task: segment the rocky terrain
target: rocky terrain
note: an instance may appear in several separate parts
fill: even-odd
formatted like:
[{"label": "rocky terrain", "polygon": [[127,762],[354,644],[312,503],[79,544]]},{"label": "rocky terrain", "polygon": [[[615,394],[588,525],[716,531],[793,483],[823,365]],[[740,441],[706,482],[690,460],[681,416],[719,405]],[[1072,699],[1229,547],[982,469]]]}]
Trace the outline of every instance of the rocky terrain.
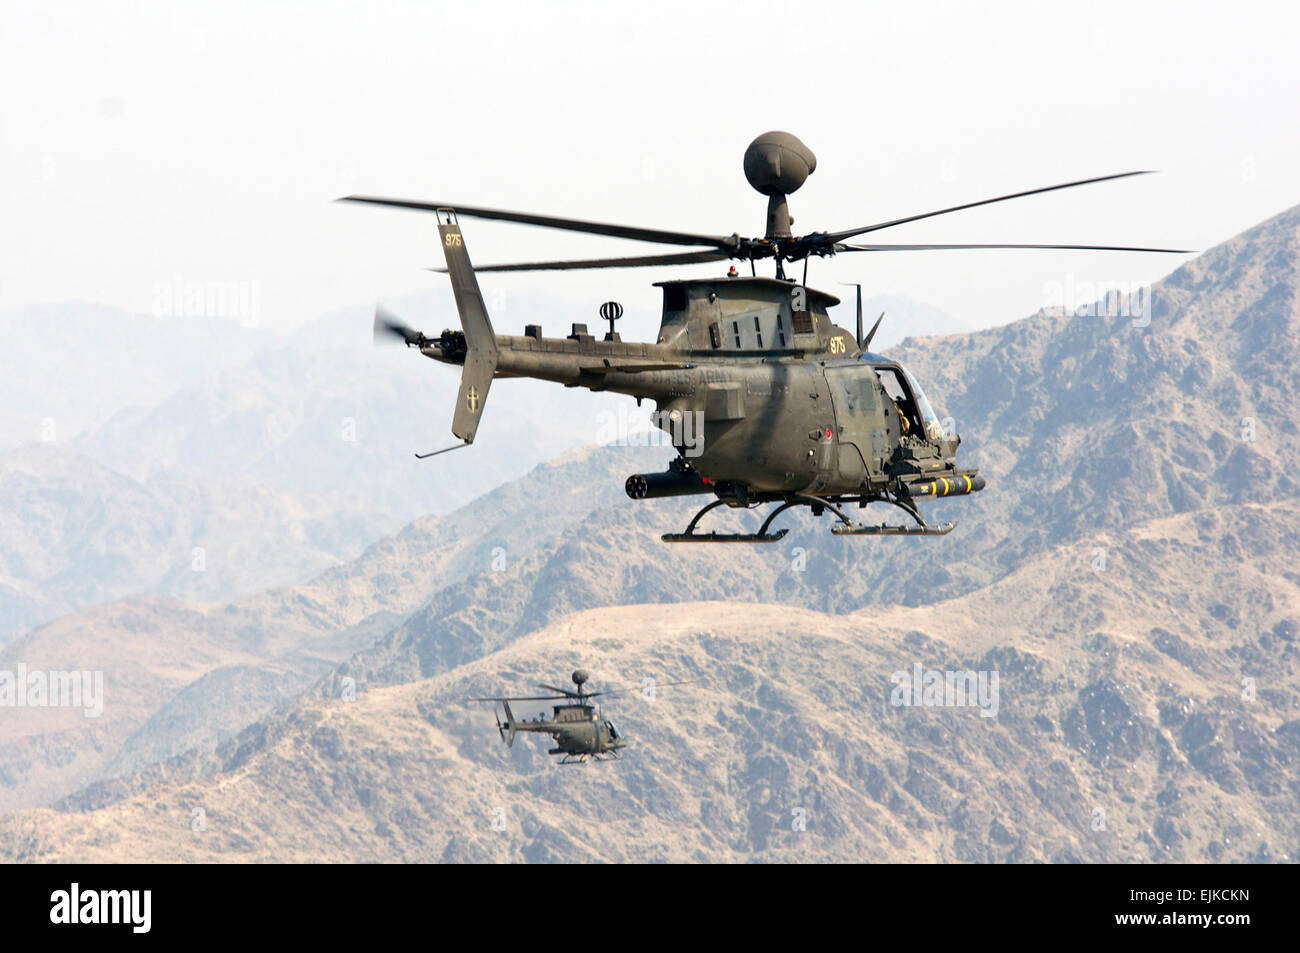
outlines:
[{"label": "rocky terrain", "polygon": [[[618,448],[574,452],[447,514],[422,518],[312,581],[215,606],[137,597],[54,621],[0,652],[0,671],[22,662],[107,670],[105,713],[92,726],[72,712],[10,711],[0,718],[0,791],[9,814],[0,843],[6,859],[377,860],[1294,860],[1297,848],[1300,586],[1296,374],[1300,343],[1298,208],[1209,251],[1152,288],[1149,324],[1125,314],[1040,314],[991,331],[908,341],[895,350],[964,437],[963,454],[990,478],[986,492],[926,507],[938,518],[959,517],[958,530],[943,539],[839,540],[806,514],[790,516],[791,535],[773,547],[665,547],[657,536],[688,518],[690,501],[629,502],[621,491],[627,473],[663,466],[665,450]],[[501,748],[488,711],[463,699],[559,678],[579,663],[603,684],[692,678],[650,704],[626,700],[608,709],[635,743],[623,763],[556,768],[532,742]],[[999,673],[998,712],[891,705],[892,672],[924,668]]]},{"label": "rocky terrain", "polygon": [[[1107,535],[1059,548],[978,593],[924,607],[893,607],[833,615],[791,606],[718,602],[616,607],[576,613],[444,675],[304,703],[222,745],[206,765],[176,762],[142,790],[93,810],[27,811],[0,823],[6,859],[216,861],[962,860],[1013,861],[1292,860],[1300,843],[1295,767],[1300,755],[1300,579],[1278,555],[1300,543],[1300,507],[1288,503],[1158,519],[1119,538]],[[693,682],[609,699],[604,710],[634,742],[621,762],[558,768],[532,739],[501,746],[486,707],[465,702],[468,695],[519,689],[582,663],[605,686],[691,678]],[[999,673],[996,711],[894,705],[892,674],[916,666]],[[1094,543],[1111,552],[1106,571],[1088,568]],[[1243,694],[1242,678],[1255,678],[1256,692]]]},{"label": "rocky terrain", "polygon": [[[457,379],[408,352],[371,346],[368,315],[357,309],[330,316],[286,338],[219,320],[160,319],[73,307],[0,317],[15,345],[0,393],[15,414],[0,423],[0,643],[69,612],[143,592],[194,601],[226,601],[305,580],[356,555],[419,515],[446,512],[574,445],[595,441],[600,429],[585,394],[503,386],[494,396],[497,424],[476,446],[477,461],[447,457],[437,468],[414,459],[411,451],[445,444]],[[109,339],[93,355],[48,368],[48,355],[72,332]],[[87,328],[101,322],[99,336]]]},{"label": "rocky terrain", "polygon": [[[374,348],[365,309],[345,309],[284,335],[222,319],[140,317],[82,304],[0,315],[0,326],[14,346],[5,353],[0,395],[10,411],[0,421],[0,643],[64,614],[141,592],[218,603],[303,581],[358,554],[420,515],[447,513],[573,447],[609,442],[630,426],[632,401],[526,381],[506,381],[493,392],[492,415],[473,452],[417,462],[411,452],[446,445],[457,376],[400,348]],[[881,296],[870,307],[889,308],[896,336],[952,326],[944,314],[917,302]],[[427,329],[455,322],[437,288],[393,306]],[[529,312],[530,319],[561,327],[566,315]],[[97,342],[89,354],[77,346],[79,339]]]}]

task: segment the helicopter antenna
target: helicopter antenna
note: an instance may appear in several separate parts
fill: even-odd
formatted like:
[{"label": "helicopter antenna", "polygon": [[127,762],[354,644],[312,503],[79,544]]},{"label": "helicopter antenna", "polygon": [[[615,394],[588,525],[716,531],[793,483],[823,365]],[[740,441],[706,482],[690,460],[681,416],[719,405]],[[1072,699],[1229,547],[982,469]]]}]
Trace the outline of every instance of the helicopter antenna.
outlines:
[{"label": "helicopter antenna", "polygon": [[863,313],[862,288],[861,283],[841,282],[841,284],[854,287],[856,291],[856,342],[860,350],[864,350],[863,339]]},{"label": "helicopter antenna", "polygon": [[608,341],[615,341],[620,339],[616,336],[615,327],[615,323],[623,314],[623,306],[618,301],[607,301],[600,306],[599,312],[602,319],[608,322],[609,326],[609,332],[605,339]]}]

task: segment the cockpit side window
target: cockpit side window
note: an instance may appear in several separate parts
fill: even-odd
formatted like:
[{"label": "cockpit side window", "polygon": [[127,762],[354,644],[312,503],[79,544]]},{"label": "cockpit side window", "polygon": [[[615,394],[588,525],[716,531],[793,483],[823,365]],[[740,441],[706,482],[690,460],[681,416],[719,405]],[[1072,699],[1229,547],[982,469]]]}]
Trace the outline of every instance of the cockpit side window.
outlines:
[{"label": "cockpit side window", "polygon": [[938,441],[941,435],[940,423],[920,386],[905,368],[894,366],[873,366],[886,393],[906,418],[907,427],[905,432],[923,436],[933,442]]},{"label": "cockpit side window", "polygon": [[876,367],[875,371],[887,395],[897,404],[910,407],[911,397],[907,391],[894,368],[890,367]]},{"label": "cockpit side window", "polygon": [[874,369],[887,395],[894,404],[902,417],[903,435],[922,433],[922,424],[909,389],[901,378],[896,368],[888,366],[878,366]]}]

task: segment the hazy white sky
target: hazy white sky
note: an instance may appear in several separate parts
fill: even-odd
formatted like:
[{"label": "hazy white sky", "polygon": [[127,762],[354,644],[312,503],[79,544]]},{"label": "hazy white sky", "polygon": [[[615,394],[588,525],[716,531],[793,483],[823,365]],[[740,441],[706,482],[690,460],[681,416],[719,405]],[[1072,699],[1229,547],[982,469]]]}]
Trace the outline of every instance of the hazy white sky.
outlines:
[{"label": "hazy white sky", "polygon": [[[820,168],[791,202],[797,232],[848,227],[1052,182],[1141,168],[1162,174],[975,210],[878,234],[878,240],[1132,243],[1205,248],[1300,201],[1300,14],[1293,3],[664,4],[464,3],[17,3],[5,0],[0,27],[0,309],[77,297],[148,312],[162,283],[240,281],[256,288],[263,323],[287,328],[332,309],[426,289],[432,300],[451,298],[444,279],[421,270],[440,259],[432,217],[330,203],[351,191],[524,209],[649,226],[761,235],[766,204],[743,179],[740,156],[752,137],[774,127],[796,133],[817,153]],[[937,305],[973,326],[1003,322],[1037,310],[1052,287],[1083,288],[1157,279],[1183,260],[1177,257],[1040,252],[957,252],[846,256],[813,265],[809,283],[836,292],[836,281],[862,280],[872,293],[903,293]],[[522,326],[533,303],[573,306],[575,319],[596,321],[595,306],[612,296],[627,303],[631,334],[650,335],[659,306],[650,282],[691,269],[499,277],[483,281],[503,330]],[[637,253],[648,246],[471,220],[464,231],[475,261]]]}]

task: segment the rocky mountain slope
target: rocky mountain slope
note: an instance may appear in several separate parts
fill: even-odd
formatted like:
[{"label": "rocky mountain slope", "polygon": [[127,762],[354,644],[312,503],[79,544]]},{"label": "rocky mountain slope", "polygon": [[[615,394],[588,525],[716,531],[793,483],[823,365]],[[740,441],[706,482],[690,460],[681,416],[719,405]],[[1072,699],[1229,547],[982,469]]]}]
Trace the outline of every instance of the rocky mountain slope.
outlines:
[{"label": "rocky mountain slope", "polygon": [[[419,462],[411,451],[445,445],[457,376],[399,348],[374,349],[365,309],[342,309],[284,337],[230,320],[129,315],[83,304],[0,315],[11,349],[6,354],[0,396],[15,415],[13,428],[0,418],[0,450],[20,443],[0,458],[0,643],[60,615],[140,592],[191,600],[228,601],[258,591],[307,580],[423,514],[446,513],[573,446],[608,442],[636,421],[628,414],[633,402],[525,381],[507,381],[494,390],[491,415],[473,452]],[[899,332],[948,327],[950,322],[932,307],[885,298]],[[436,290],[395,304],[401,314],[429,329],[455,321]],[[529,317],[555,328],[567,316],[529,310]],[[200,573],[190,568],[197,548],[210,557]],[[517,317],[506,308],[503,329]]]},{"label": "rocky mountain slope", "polygon": [[[426,518],[314,582],[221,607],[149,606],[163,634],[123,640],[139,601],[102,608],[97,641],[64,635],[94,627],[74,616],[35,632],[0,655],[0,669],[40,652],[78,668],[95,646],[122,659],[123,713],[113,736],[61,735],[32,712],[19,732],[0,721],[9,807],[61,801],[65,811],[18,814],[8,822],[16,860],[98,850],[129,856],[325,857],[330,851],[386,859],[710,856],[713,860],[789,856],[754,831],[772,832],[813,764],[818,787],[841,826],[815,857],[896,856],[959,859],[1266,859],[1296,856],[1296,833],[1278,799],[1295,798],[1296,672],[1296,361],[1300,340],[1296,271],[1300,210],[1292,210],[1205,254],[1153,288],[1150,324],[1123,315],[1038,315],[994,331],[909,342],[896,351],[963,435],[966,460],[983,466],[990,488],[970,499],[934,503],[926,512],[962,520],[944,539],[839,540],[806,514],[789,517],[793,532],[776,547],[666,547],[656,537],[686,520],[692,501],[629,502],[621,492],[626,473],[663,466],[665,451],[616,448],[580,454],[539,470],[448,516]],[[631,721],[624,726],[665,762],[664,773],[584,774],[570,782],[541,762],[496,764],[481,721],[444,723],[453,698],[561,673],[576,662],[631,678],[658,670],[701,681],[681,703],[696,706],[682,722]],[[996,670],[1025,694],[1005,697],[999,716],[887,706],[888,674],[911,664]],[[137,674],[151,663],[150,638],[171,639],[198,620],[249,658],[210,658],[163,686]],[[516,840],[450,836],[492,790],[553,793],[520,819]],[[201,799],[218,807],[233,839],[168,840],[177,807]],[[623,819],[593,842],[592,818]],[[525,771],[488,789],[496,770]],[[286,658],[297,665],[289,682],[276,681]],[[1112,838],[1093,836],[1098,809]]]},{"label": "rocky mountain slope", "polygon": [[[0,437],[0,447],[21,443],[0,457],[0,643],[60,615],[139,592],[219,602],[306,579],[353,556],[418,515],[447,511],[571,446],[597,440],[601,423],[578,394],[502,387],[494,395],[495,427],[476,445],[474,462],[446,457],[435,466],[415,460],[411,450],[446,443],[457,378],[410,353],[372,347],[367,316],[357,309],[330,316],[286,339],[221,321],[165,320],[69,306],[66,314],[53,307],[0,319],[14,335],[11,374],[0,376],[0,398],[26,422]],[[74,332],[103,344],[73,363],[56,346]],[[47,367],[49,353],[60,353],[67,366]],[[191,569],[196,549],[203,550],[202,572]],[[115,361],[118,381],[106,368]]]},{"label": "rocky mountain slope", "polygon": [[329,496],[283,494],[250,479],[205,480],[164,473],[140,482],[57,444],[34,444],[0,455],[0,644],[58,616],[146,591],[193,601],[227,600],[306,579],[360,553],[375,536],[401,527],[394,518],[376,509],[338,509]]},{"label": "rocky mountain slope", "polygon": [[[107,772],[110,776],[230,735],[320,678],[328,667],[369,646],[438,591],[483,574],[496,579],[498,557],[506,567],[527,558],[535,545],[554,544],[555,537],[582,523],[592,502],[584,479],[592,475],[592,457],[611,472],[601,493],[611,497],[625,470],[661,460],[663,450],[580,451],[486,495],[479,505],[442,517],[426,517],[370,547],[353,561],[331,569],[308,583],[270,591],[230,604],[191,604],[154,596],[138,596],[62,617],[0,648],[0,671],[14,671],[20,662],[31,669],[105,672],[105,713],[92,721],[47,708],[5,712],[0,721],[0,810],[43,803],[67,794]],[[156,654],[178,652],[188,639],[194,643],[193,656],[184,667],[165,666],[162,682],[155,671]],[[546,510],[536,507],[538,495],[550,501]]]},{"label": "rocky mountain slope", "polygon": [[[835,615],[789,606],[718,602],[616,607],[579,612],[440,676],[304,704],[224,745],[206,772],[185,771],[94,811],[27,811],[0,822],[5,860],[294,861],[894,860],[1035,861],[1291,860],[1300,848],[1300,820],[1293,811],[1300,746],[1300,579],[1281,556],[1300,544],[1300,505],[1286,503],[1159,519],[1119,536],[1103,535],[1054,550],[978,593],[924,607],[896,607]],[[622,762],[556,768],[536,740],[501,746],[489,711],[464,699],[553,679],[580,663],[606,686],[691,678],[692,683],[608,699],[604,710],[634,742]],[[944,708],[895,705],[893,674],[915,668],[998,673],[996,705]],[[1105,571],[1089,569],[1094,546],[1111,551]]]},{"label": "rocky mountain slope", "polygon": [[1120,314],[1121,303],[1074,316],[1042,313],[1002,328],[904,345],[893,354],[909,366],[969,440],[966,448],[996,483],[972,501],[965,545],[996,552],[997,566],[1014,566],[1039,547],[1091,529],[1230,503],[1288,498],[1300,494],[1300,414],[1296,411],[1300,380],[1300,208],[1293,208],[1212,249],[1172,273],[1150,290],[1150,316]]},{"label": "rocky mountain slope", "polygon": [[[472,455],[454,453],[433,463],[414,460],[413,453],[451,445],[450,423],[459,375],[401,348],[374,348],[364,334],[353,346],[317,347],[306,330],[300,340],[264,351],[249,363],[180,390],[159,404],[125,411],[77,442],[78,450],[138,479],[159,470],[213,478],[245,477],[287,493],[334,494],[341,505],[374,507],[404,521],[429,512],[447,512],[483,491],[482,466],[492,471],[491,484],[515,477],[572,446],[595,442],[597,427],[587,396],[530,382],[508,382],[493,391],[488,420]],[[361,329],[368,328],[365,316],[357,316]]]}]

